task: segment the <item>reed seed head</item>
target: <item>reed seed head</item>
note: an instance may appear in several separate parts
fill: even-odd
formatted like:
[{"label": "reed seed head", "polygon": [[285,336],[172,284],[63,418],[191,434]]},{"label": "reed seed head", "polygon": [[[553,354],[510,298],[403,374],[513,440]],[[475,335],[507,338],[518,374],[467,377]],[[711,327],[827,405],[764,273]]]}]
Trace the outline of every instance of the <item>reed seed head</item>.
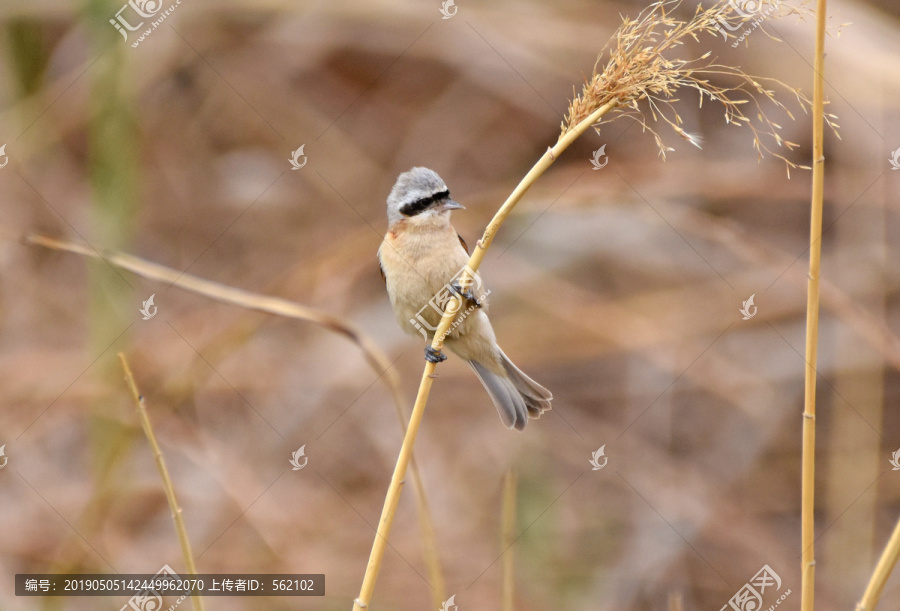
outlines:
[{"label": "reed seed head", "polygon": [[[699,136],[685,132],[681,118],[674,107],[679,89],[689,88],[697,91],[701,108],[705,97],[722,106],[726,123],[750,128],[759,160],[767,153],[785,161],[789,176],[791,167],[810,168],[795,163],[784,156],[799,145],[781,138],[782,127],[770,118],[764,105],[768,100],[770,113],[773,107],[793,119],[793,114],[776,94],[791,96],[805,113],[812,103],[801,91],[775,79],[766,79],[749,75],[739,68],[718,63],[710,51],[692,59],[682,59],[687,49],[684,44],[689,38],[699,43],[701,35],[724,36],[726,41],[761,14],[766,18],[756,23],[756,28],[771,38],[779,40],[765,30],[765,20],[795,15],[801,18],[811,13],[807,8],[793,6],[782,0],[754,0],[758,10],[746,15],[732,2],[721,2],[705,10],[700,4],[688,20],[672,15],[681,5],[683,0],[658,0],[640,13],[636,19],[624,17],[621,25],[598,57],[592,76],[586,81],[580,94],[574,94],[562,126],[562,136],[605,104],[615,100],[616,107],[592,126],[598,131],[601,125],[623,117],[631,118],[653,135],[662,157],[674,149],[665,145],[655,126],[662,120],[682,138],[699,148],[701,143]],[[836,116],[827,114],[825,120],[837,134]],[[703,37],[714,45],[714,38]]]}]

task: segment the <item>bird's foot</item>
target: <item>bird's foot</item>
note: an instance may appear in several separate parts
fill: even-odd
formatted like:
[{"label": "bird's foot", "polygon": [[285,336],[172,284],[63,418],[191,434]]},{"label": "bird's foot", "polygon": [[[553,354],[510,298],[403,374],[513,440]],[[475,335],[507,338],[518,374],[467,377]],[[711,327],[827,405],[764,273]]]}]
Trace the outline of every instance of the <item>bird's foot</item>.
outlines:
[{"label": "bird's foot", "polygon": [[425,359],[432,363],[439,363],[444,361],[448,358],[440,350],[436,350],[430,345],[425,348]]},{"label": "bird's foot", "polygon": [[464,291],[458,282],[454,281],[450,285],[451,290],[460,297],[465,299],[469,301],[477,308],[481,308],[482,304],[478,300],[474,293],[468,289]]}]

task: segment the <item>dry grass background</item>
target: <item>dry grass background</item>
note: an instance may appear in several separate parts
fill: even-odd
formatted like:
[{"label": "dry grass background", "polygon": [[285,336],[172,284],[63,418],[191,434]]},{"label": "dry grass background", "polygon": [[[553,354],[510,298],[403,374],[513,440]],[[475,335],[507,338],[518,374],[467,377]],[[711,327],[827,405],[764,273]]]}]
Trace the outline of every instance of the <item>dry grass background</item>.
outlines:
[{"label": "dry grass background", "polygon": [[[0,139],[11,161],[0,172],[0,441],[10,459],[0,483],[0,609],[119,609],[119,598],[16,599],[12,574],[47,571],[155,572],[164,562],[183,569],[164,493],[117,363],[116,351],[127,353],[155,424],[202,572],[322,572],[328,576],[325,599],[206,599],[218,609],[347,609],[357,591],[401,436],[388,391],[351,343],[320,328],[240,310],[65,254],[22,245],[17,236],[36,231],[123,250],[222,283],[296,300],[346,317],[371,334],[395,362],[411,401],[422,365],[422,345],[397,328],[377,272],[375,254],[385,227],[384,200],[397,174],[417,163],[436,169],[467,209],[453,218],[463,237],[473,240],[526,169],[555,140],[567,102],[624,13],[635,15],[644,3],[460,2],[456,17],[441,21],[438,2],[308,3],[186,0],[138,49],[129,47],[106,21],[122,5],[9,1],[0,6]],[[795,592],[779,608],[799,607],[799,479],[809,175],[768,158],[758,165],[749,132],[724,125],[719,110],[686,94],[679,109],[688,130],[704,135],[703,151],[661,130],[676,151],[660,161],[652,137],[621,121],[579,140],[529,193],[498,237],[481,270],[490,287],[492,319],[505,352],[555,394],[554,410],[521,434],[505,431],[474,375],[456,358],[441,366],[417,446],[449,589],[461,609],[499,609],[502,478],[511,466],[518,473],[517,609],[663,610],[674,592],[688,609],[717,610],[765,563]],[[887,461],[900,444],[900,276],[897,271],[900,176],[886,160],[900,144],[900,12],[895,5],[831,2],[837,21],[854,23],[828,45],[827,91],[843,140],[828,136],[820,348],[817,610],[852,609],[900,511],[900,478]],[[693,50],[811,91],[812,27],[792,20],[772,24],[785,44],[755,32],[746,48],[703,37]],[[372,607],[404,611],[431,608],[410,490],[404,495]],[[785,136],[802,145],[792,158],[805,164],[810,153],[808,117],[800,115]],[[900,576],[885,590],[881,610],[898,609]],[[611,461],[603,471],[591,471],[588,458],[603,443]],[[303,443],[310,461],[303,471],[291,471],[288,458]],[[289,153],[305,142],[308,165],[290,172]],[[159,315],[143,322],[137,308],[154,292]],[[610,163],[592,172],[590,154],[606,142]],[[745,322],[737,309],[754,292],[759,313]]]}]

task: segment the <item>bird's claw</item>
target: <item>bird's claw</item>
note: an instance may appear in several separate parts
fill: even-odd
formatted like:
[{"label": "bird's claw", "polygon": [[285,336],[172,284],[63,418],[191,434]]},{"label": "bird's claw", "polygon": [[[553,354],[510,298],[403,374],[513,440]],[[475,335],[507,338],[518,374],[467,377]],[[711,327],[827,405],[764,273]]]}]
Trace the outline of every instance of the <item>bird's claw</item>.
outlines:
[{"label": "bird's claw", "polygon": [[435,363],[439,363],[445,361],[448,357],[439,350],[435,349],[430,345],[425,348],[425,358],[428,362]]},{"label": "bird's claw", "polygon": [[457,281],[453,281],[450,285],[451,290],[457,295],[462,298],[464,298],[469,301],[477,308],[481,308],[482,304],[478,300],[474,293],[468,289],[464,291]]}]

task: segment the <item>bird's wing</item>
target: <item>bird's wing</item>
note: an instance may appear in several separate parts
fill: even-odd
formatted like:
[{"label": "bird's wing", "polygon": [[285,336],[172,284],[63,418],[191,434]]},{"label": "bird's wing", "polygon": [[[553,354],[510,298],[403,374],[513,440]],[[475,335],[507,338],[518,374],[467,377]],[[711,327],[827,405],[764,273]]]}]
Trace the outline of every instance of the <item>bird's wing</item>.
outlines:
[{"label": "bird's wing", "polygon": [[457,236],[459,240],[459,241],[466,253],[466,254],[470,254],[466,243],[464,239],[458,234]]},{"label": "bird's wing", "polygon": [[380,274],[384,283],[386,284],[386,277],[384,271],[379,258],[379,263],[378,265]]}]

